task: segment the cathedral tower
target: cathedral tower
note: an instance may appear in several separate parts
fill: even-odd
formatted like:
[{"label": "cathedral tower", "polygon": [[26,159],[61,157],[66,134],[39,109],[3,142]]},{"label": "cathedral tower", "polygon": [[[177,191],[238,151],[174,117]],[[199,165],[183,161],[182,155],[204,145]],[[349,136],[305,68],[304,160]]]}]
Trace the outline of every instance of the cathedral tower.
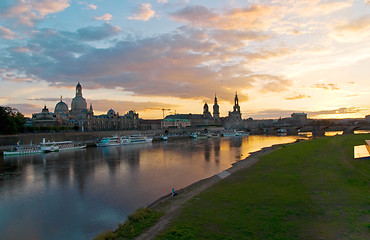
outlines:
[{"label": "cathedral tower", "polygon": [[240,109],[239,102],[237,94],[237,93],[236,91],[234,102],[234,108],[233,106],[234,112],[239,112],[240,114]]},{"label": "cathedral tower", "polygon": [[217,102],[217,98],[215,94],[213,109],[213,116],[215,119],[219,119],[220,116],[219,111],[219,106]]},{"label": "cathedral tower", "polygon": [[229,112],[229,121],[240,121],[241,119],[241,115],[239,103],[237,92],[236,92],[234,100],[233,112]]}]

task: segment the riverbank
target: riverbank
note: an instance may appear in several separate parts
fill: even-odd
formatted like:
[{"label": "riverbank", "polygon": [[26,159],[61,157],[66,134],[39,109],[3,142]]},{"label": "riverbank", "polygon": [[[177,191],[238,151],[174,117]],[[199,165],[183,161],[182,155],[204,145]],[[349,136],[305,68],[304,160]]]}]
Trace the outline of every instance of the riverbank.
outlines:
[{"label": "riverbank", "polygon": [[[237,163],[231,168],[222,173],[196,183],[178,191],[179,195],[174,197],[166,196],[153,203],[149,208],[164,213],[155,225],[136,239],[226,239],[240,239],[244,238],[259,239],[365,239],[369,230],[369,201],[368,197],[370,177],[370,165],[368,160],[353,160],[353,146],[363,144],[365,139],[370,139],[370,134],[328,137],[315,139],[301,143],[273,147],[262,150]],[[228,173],[232,174],[223,179]]]},{"label": "riverbank", "polygon": [[181,208],[185,205],[184,204],[210,187],[223,179],[228,177],[238,171],[242,169],[250,167],[257,162],[264,155],[271,153],[278,148],[286,146],[295,143],[289,143],[285,144],[280,144],[267,147],[255,152],[250,153],[250,155],[244,159],[234,163],[231,167],[219,173],[212,176],[212,177],[201,180],[186,187],[177,191],[179,194],[173,197],[169,194],[161,198],[154,202],[150,205],[148,207],[156,211],[160,212],[164,214],[159,220],[156,224],[136,238],[138,240],[147,240],[154,239],[157,234],[164,230],[173,219],[179,216]]},{"label": "riverbank", "polygon": [[[125,223],[126,224],[120,224],[118,229],[113,232],[112,231],[108,231],[97,236],[96,239],[121,239],[124,235],[124,239],[153,239],[160,232],[176,217],[177,217],[183,205],[190,200],[211,186],[241,169],[250,167],[258,161],[261,156],[268,154],[279,148],[294,143],[289,143],[285,144],[279,144],[264,148],[261,149],[255,152],[251,152],[249,156],[242,160],[233,163],[231,167],[221,172],[210,177],[196,182],[184,188],[175,190],[178,194],[173,198],[170,194],[166,195],[155,201],[147,207],[162,216],[158,221],[156,219],[154,225],[148,229],[147,229],[139,236],[134,237],[129,234],[125,235],[127,232],[127,227],[131,229],[132,232],[136,232],[135,228],[142,228],[141,223],[133,223],[133,225],[137,224],[140,226],[127,226],[128,222],[132,224],[130,215]],[[140,221],[146,222],[144,215]],[[136,211],[132,216],[137,215]],[[140,208],[138,212],[143,211]],[[151,219],[151,216],[147,217]]]},{"label": "riverbank", "polygon": [[363,144],[365,139],[370,139],[370,134],[364,135],[350,135],[319,138],[297,144],[288,145],[260,157],[258,163],[249,168],[242,169],[214,185],[184,204],[180,212],[161,233],[153,239],[301,239],[367,239],[370,227],[369,189],[370,183],[370,168],[369,159],[355,160],[353,156],[353,146]]}]

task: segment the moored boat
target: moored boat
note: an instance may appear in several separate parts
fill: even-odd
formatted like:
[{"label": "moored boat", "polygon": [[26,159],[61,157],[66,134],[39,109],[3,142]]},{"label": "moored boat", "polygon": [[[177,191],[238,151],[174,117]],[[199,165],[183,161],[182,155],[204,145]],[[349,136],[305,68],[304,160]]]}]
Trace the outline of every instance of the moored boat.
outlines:
[{"label": "moored boat", "polygon": [[130,136],[124,136],[122,137],[122,141],[124,145],[130,144],[147,143],[152,142],[153,139],[149,137],[141,135],[132,135]]},{"label": "moored boat", "polygon": [[59,142],[52,142],[53,144],[59,148],[59,151],[71,150],[75,150],[79,149],[86,148],[86,144],[80,144],[74,143],[71,141],[61,141]]},{"label": "moored boat", "polygon": [[56,142],[54,141],[50,142],[50,141],[46,142],[44,137],[42,142],[35,146],[29,145],[31,146],[20,146],[18,141],[17,146],[13,147],[10,151],[4,151],[4,156],[15,155],[35,154],[53,152],[63,151],[68,150],[72,150],[81,149],[86,147],[86,145],[78,144],[74,143],[71,141],[64,141]]},{"label": "moored boat", "polygon": [[249,132],[239,131],[226,131],[222,133],[222,136],[225,137],[243,136],[249,136]]},{"label": "moored boat", "polygon": [[153,138],[141,135],[131,135],[129,136],[124,136],[120,137],[116,136],[112,137],[105,137],[96,141],[96,145],[99,147],[117,146],[121,145],[125,145],[143,143],[147,143],[152,142]]},{"label": "moored boat", "polygon": [[17,147],[13,147],[10,151],[4,151],[4,156],[19,155],[37,154],[42,153],[42,151],[39,147],[35,146],[36,147],[28,146],[15,146]]},{"label": "moored boat", "polygon": [[115,136],[111,137],[104,137],[100,139],[97,139],[95,143],[97,145],[95,146],[101,147],[114,146],[123,145],[121,137]]}]

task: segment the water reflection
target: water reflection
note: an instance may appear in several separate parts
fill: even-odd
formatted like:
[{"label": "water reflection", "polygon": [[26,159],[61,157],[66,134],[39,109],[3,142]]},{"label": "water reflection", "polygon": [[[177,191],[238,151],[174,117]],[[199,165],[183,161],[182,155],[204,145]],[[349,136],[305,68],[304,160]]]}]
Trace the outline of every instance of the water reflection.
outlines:
[{"label": "water reflection", "polygon": [[214,138],[194,140],[184,140],[165,143],[158,143],[118,147],[82,149],[75,151],[23,156],[10,156],[0,160],[0,239],[91,239],[98,233],[107,229],[115,228],[119,222],[123,222],[127,215],[139,207],[145,206],[160,197],[168,193],[172,187],[178,189],[186,186],[194,182],[220,172],[230,167],[232,163],[248,156],[249,152],[274,144],[295,141],[296,137],[274,137],[250,136],[242,138]]}]

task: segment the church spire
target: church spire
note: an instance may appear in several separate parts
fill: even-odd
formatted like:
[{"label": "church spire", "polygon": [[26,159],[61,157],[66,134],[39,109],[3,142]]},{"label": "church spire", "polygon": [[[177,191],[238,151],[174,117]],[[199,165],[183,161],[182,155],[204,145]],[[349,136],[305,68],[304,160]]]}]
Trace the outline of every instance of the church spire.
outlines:
[{"label": "church spire", "polygon": [[217,102],[217,97],[215,93],[215,95],[213,109],[213,117],[216,119],[220,118],[219,117],[219,106]]},{"label": "church spire", "polygon": [[239,112],[240,114],[240,109],[238,97],[237,93],[236,91],[234,102],[234,112]]},{"label": "church spire", "polygon": [[77,96],[82,97],[82,87],[80,83],[78,81],[78,84],[76,86],[76,97],[79,97]]}]

